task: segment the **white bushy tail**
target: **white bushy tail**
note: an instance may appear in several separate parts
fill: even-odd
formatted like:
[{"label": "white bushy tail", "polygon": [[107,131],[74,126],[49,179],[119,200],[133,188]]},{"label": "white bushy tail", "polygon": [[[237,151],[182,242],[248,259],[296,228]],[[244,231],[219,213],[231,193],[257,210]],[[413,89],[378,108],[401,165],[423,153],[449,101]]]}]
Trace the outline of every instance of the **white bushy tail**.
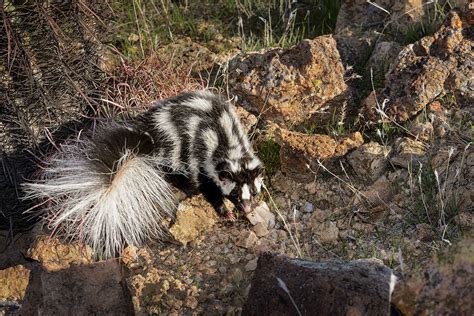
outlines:
[{"label": "white bushy tail", "polygon": [[148,237],[159,237],[167,231],[163,224],[165,217],[174,217],[176,206],[175,196],[170,185],[164,178],[163,162],[158,161],[150,154],[141,153],[143,143],[137,133],[130,130],[114,126],[112,130],[101,130],[104,134],[100,137],[77,140],[61,145],[42,171],[40,179],[24,185],[26,198],[40,201],[43,217],[53,233],[68,238],[77,239],[91,246],[95,253],[106,258],[114,256],[120,252],[125,244],[132,245],[139,245]]}]

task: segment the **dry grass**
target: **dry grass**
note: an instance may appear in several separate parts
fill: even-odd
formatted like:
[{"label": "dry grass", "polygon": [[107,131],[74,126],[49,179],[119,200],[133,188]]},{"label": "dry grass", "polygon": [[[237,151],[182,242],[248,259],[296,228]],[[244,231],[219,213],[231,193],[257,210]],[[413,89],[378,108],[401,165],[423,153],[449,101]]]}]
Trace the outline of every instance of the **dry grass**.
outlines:
[{"label": "dry grass", "polygon": [[141,60],[131,61],[122,60],[120,64],[110,76],[108,81],[108,85],[103,98],[101,99],[102,103],[97,109],[97,115],[112,118],[119,116],[125,118],[145,110],[153,101],[173,96],[185,91],[204,89],[207,85],[205,79],[193,74],[193,65],[180,64],[176,65],[173,58],[165,61],[156,54],[152,54]]}]

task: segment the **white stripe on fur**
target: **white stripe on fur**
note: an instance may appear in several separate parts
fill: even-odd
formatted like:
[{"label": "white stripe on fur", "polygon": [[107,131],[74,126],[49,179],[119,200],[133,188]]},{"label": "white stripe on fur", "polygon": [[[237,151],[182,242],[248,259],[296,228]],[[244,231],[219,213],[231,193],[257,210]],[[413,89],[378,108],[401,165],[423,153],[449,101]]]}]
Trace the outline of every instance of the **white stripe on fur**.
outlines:
[{"label": "white stripe on fur", "polygon": [[223,111],[223,112],[219,120],[221,127],[224,131],[229,143],[229,147],[240,147],[241,144],[240,144],[238,136],[233,133],[233,121],[234,121],[228,111]]},{"label": "white stripe on fur", "polygon": [[261,192],[261,188],[263,184],[263,177],[259,176],[254,180],[254,185],[257,191],[257,193],[260,193]]},{"label": "white stripe on fur", "polygon": [[241,194],[242,200],[249,200],[251,196],[250,193],[249,187],[248,184],[244,184],[242,187],[242,196]]},{"label": "white stripe on fur", "polygon": [[218,139],[217,133],[212,129],[208,128],[203,132],[202,137],[205,143],[207,148],[206,157],[204,168],[209,176],[217,183],[220,181],[215,168],[214,164],[212,160],[213,155],[219,144]]},{"label": "white stripe on fur", "polygon": [[246,166],[248,170],[253,170],[259,166],[263,165],[262,164],[259,158],[255,157],[253,157],[253,159],[249,162],[248,162]]},{"label": "white stripe on fur", "polygon": [[191,175],[192,180],[194,184],[198,184],[199,166],[199,161],[195,157],[194,149],[194,145],[196,140],[196,136],[198,129],[199,125],[202,121],[202,118],[198,116],[192,116],[189,120],[186,133],[188,134],[189,138],[189,150],[190,154],[189,161],[189,167]]},{"label": "white stripe on fur", "polygon": [[173,122],[169,110],[163,110],[156,113],[155,118],[156,128],[160,130],[171,142],[173,146],[172,150],[171,159],[171,167],[175,170],[179,171],[183,168],[180,157],[181,153],[181,140],[177,128]]},{"label": "white stripe on fur", "polygon": [[198,110],[202,111],[207,112],[212,110],[212,103],[206,99],[198,97],[195,97],[191,99],[182,103],[182,105]]}]

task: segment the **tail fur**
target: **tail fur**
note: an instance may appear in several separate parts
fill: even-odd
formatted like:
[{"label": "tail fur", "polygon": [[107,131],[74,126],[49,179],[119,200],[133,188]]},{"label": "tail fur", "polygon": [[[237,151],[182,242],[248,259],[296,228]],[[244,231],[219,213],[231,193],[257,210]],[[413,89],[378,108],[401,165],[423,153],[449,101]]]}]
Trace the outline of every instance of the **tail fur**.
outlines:
[{"label": "tail fur", "polygon": [[147,237],[161,237],[166,230],[162,223],[166,217],[174,217],[177,203],[171,186],[165,179],[165,162],[156,160],[152,155],[153,141],[149,135],[133,128],[109,124],[95,130],[94,134],[62,144],[56,153],[51,156],[37,181],[25,184],[24,189],[27,198],[41,201],[44,210],[42,215],[51,230],[56,234],[69,238],[75,238],[91,246],[96,254],[109,258],[120,252],[125,244],[132,245],[140,245]]}]

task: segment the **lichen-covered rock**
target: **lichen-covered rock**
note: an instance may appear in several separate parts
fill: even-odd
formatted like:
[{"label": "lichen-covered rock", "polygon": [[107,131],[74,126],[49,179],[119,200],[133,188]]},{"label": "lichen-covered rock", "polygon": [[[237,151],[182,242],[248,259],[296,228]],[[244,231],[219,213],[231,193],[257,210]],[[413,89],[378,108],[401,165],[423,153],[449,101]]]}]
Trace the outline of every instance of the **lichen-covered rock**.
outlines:
[{"label": "lichen-covered rock", "polygon": [[421,275],[414,274],[409,276],[397,283],[392,298],[392,303],[401,311],[403,315],[471,315],[474,310],[474,258],[472,255],[474,252],[474,241],[472,237],[468,237],[427,267]]},{"label": "lichen-covered rock", "polygon": [[91,263],[94,261],[92,250],[90,247],[81,244],[77,242],[65,243],[56,238],[51,238],[47,236],[39,236],[28,250],[27,257],[40,262],[45,269],[49,271],[56,271],[68,268],[72,265],[86,264]]},{"label": "lichen-covered rock", "polygon": [[[386,33],[389,29],[383,29],[389,26],[397,31],[403,31],[417,23],[423,18],[424,12],[421,4],[423,0],[388,0],[376,1],[379,6],[390,12],[389,14],[364,0],[349,0],[343,2],[338,14],[335,30],[335,37],[340,54],[344,64],[353,65],[360,65],[365,63],[372,52],[381,51],[376,47],[382,43],[377,41],[380,39],[380,33]],[[392,48],[397,49],[395,45],[391,44]],[[390,51],[390,57],[394,51]],[[386,44],[381,44],[386,48]]]},{"label": "lichen-covered rock", "polygon": [[29,280],[30,270],[21,264],[17,266],[11,267],[6,269],[0,270],[0,301],[21,301],[24,297]]},{"label": "lichen-covered rock", "polygon": [[358,176],[366,180],[374,181],[382,175],[388,166],[389,164],[388,156],[390,152],[390,148],[379,144],[375,142],[370,142],[359,147],[347,156],[348,161]]},{"label": "lichen-covered rock", "polygon": [[411,167],[418,167],[417,163],[423,159],[426,154],[426,145],[419,141],[409,138],[405,137],[396,139],[394,146],[393,154],[390,158],[390,160],[394,165],[402,167],[407,169]]},{"label": "lichen-covered rock", "polygon": [[358,132],[353,133],[338,139],[333,138],[327,135],[319,134],[314,134],[310,135],[286,130],[281,128],[276,130],[275,134],[277,141],[281,144],[280,155],[281,170],[289,176],[296,178],[303,181],[312,179],[314,176],[308,170],[307,165],[312,165],[319,159],[324,160],[341,157],[348,153],[351,150],[358,147],[363,144],[363,140],[362,135]]},{"label": "lichen-covered rock", "polygon": [[189,242],[196,239],[197,236],[204,231],[209,229],[217,222],[218,218],[216,213],[210,204],[205,201],[201,196],[196,196],[185,200],[179,204],[175,224],[170,228],[170,232],[176,240],[185,245]]},{"label": "lichen-covered rock", "polygon": [[374,122],[385,119],[376,111],[377,103],[382,104],[384,100],[388,100],[383,110],[391,119],[401,122],[408,120],[423,109],[432,101],[448,92],[455,94],[463,104],[470,105],[474,99],[474,79],[472,75],[474,64],[472,33],[468,31],[468,26],[454,10],[449,15],[445,24],[432,36],[423,38],[414,44],[406,46],[400,53],[394,66],[387,75],[385,87],[380,91],[372,92],[363,103],[361,113],[367,122]]},{"label": "lichen-covered rock", "polygon": [[239,97],[239,102],[268,119],[280,122],[302,122],[325,104],[329,100],[345,91],[347,87],[344,81],[344,68],[340,60],[339,53],[336,47],[336,43],[332,36],[323,36],[310,40],[305,40],[293,47],[288,49],[276,48],[258,52],[242,53],[229,62],[229,84],[232,89]]},{"label": "lichen-covered rock", "polygon": [[426,142],[431,140],[434,132],[433,125],[431,122],[420,122],[414,121],[416,122],[411,123],[409,127],[409,132],[416,137],[416,138]]},{"label": "lichen-covered rock", "polygon": [[246,110],[242,107],[238,106],[237,108],[236,106],[236,113],[242,124],[244,128],[244,129],[247,133],[257,124],[258,120],[256,116]]}]

